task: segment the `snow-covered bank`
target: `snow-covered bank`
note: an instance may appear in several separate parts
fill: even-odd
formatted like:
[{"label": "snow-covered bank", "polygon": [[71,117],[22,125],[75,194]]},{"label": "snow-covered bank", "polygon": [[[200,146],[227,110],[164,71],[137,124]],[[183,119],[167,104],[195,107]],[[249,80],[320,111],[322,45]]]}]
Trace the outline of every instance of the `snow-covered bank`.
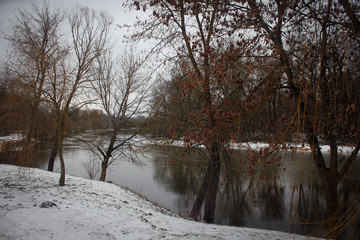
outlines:
[{"label": "snow-covered bank", "polygon": [[184,219],[170,213],[146,201],[135,194],[116,185],[74,177],[67,176],[65,187],[59,187],[57,183],[60,175],[37,169],[21,168],[8,165],[0,165],[0,239],[111,239],[239,239],[310,239],[304,236],[274,231],[213,225],[196,222]]},{"label": "snow-covered bank", "polygon": [[1,142],[14,141],[22,141],[24,138],[25,137],[21,134],[10,134],[12,135],[4,136],[0,136],[0,144]]},{"label": "snow-covered bank", "polygon": [[4,136],[0,136],[0,152],[4,151],[15,150],[20,150],[23,148],[16,143],[20,143],[23,139],[24,141],[24,136],[21,134],[10,134],[12,135]]},{"label": "snow-covered bank", "polygon": [[[243,143],[231,143],[230,146],[231,149],[260,149],[269,148],[269,144],[268,143],[258,142],[245,142]],[[182,147],[186,146],[185,142],[181,140],[148,140],[147,144],[161,145],[166,146],[171,146]],[[296,143],[298,144],[292,143],[287,143],[286,145],[282,146],[280,146],[280,149],[286,150],[307,151],[311,151],[311,147],[310,145],[305,143],[304,144]],[[338,152],[351,153],[355,148],[354,146],[338,146]],[[330,146],[328,145],[321,145],[320,148],[323,153],[330,152]],[[203,148],[204,146],[201,145],[197,147]],[[196,146],[195,142],[192,146]]]}]

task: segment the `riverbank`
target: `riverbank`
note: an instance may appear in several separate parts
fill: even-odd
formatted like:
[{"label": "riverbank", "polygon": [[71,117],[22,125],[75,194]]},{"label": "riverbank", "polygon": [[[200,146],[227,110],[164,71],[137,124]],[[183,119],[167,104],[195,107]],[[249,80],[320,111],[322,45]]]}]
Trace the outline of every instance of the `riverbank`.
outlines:
[{"label": "riverbank", "polygon": [[[232,149],[260,149],[268,148],[271,146],[267,143],[261,142],[255,142],[250,142],[236,143],[232,143],[228,146]],[[306,152],[311,152],[311,146],[306,143],[285,143],[287,144],[277,146],[279,150],[291,151]],[[148,144],[151,144],[165,146],[169,146],[182,147],[187,146],[185,142],[181,140],[165,140],[159,139],[161,140],[154,140],[148,141]],[[356,148],[353,146],[345,146],[341,145],[343,146],[338,146],[338,152],[343,153],[350,153]],[[320,148],[323,153],[330,153],[330,145],[321,145]],[[201,145],[198,146],[194,143],[192,146],[200,148],[205,148]]]},{"label": "riverbank", "polygon": [[304,236],[275,231],[214,225],[191,221],[180,217],[156,206],[128,190],[114,184],[106,183],[68,176],[66,180],[67,185],[61,188],[57,184],[59,175],[38,169],[17,167],[9,165],[0,165],[0,239],[110,239],[234,239],[311,239]]},{"label": "riverbank", "polygon": [[[186,146],[185,142],[181,140],[161,139],[153,139],[136,136],[138,137],[135,137],[136,141],[140,142],[145,145],[156,145],[169,146],[182,147]],[[231,143],[230,146],[231,149],[258,149],[269,148],[269,144],[261,142],[246,142],[242,143]],[[4,136],[0,137],[0,151],[1,151],[6,149],[5,145],[10,144],[10,145],[22,141],[25,137],[21,134],[10,134],[12,135]],[[280,145],[279,148],[283,150],[301,151],[311,151],[311,146],[306,143],[287,143],[284,145]],[[350,153],[354,150],[355,146],[345,146],[341,145],[343,146],[338,146],[338,151],[342,153]],[[330,152],[330,145],[321,145],[321,150],[323,153]],[[204,148],[200,144],[199,148]]]}]

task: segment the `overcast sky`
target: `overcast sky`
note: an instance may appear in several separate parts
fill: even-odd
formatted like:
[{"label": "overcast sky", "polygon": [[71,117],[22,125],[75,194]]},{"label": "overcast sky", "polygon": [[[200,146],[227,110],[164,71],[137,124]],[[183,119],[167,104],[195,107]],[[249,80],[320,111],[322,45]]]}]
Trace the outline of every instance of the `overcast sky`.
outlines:
[{"label": "overcast sky", "polygon": [[[50,4],[50,6],[53,6],[66,9],[74,7],[77,3],[81,6],[87,6],[93,9],[100,10],[104,10],[108,12],[113,18],[115,24],[123,25],[126,24],[131,24],[135,22],[137,16],[144,17],[144,13],[135,11],[128,12],[130,11],[128,9],[124,9],[122,5],[125,0],[47,0]],[[0,0],[0,57],[3,58],[5,57],[7,48],[6,44],[6,40],[4,38],[4,33],[9,33],[10,29],[9,28],[9,19],[14,18],[14,10],[18,7],[24,7],[26,8],[32,4],[30,3],[40,3],[44,0]],[[120,30],[114,27],[114,34],[120,42],[122,37],[126,32]]]}]

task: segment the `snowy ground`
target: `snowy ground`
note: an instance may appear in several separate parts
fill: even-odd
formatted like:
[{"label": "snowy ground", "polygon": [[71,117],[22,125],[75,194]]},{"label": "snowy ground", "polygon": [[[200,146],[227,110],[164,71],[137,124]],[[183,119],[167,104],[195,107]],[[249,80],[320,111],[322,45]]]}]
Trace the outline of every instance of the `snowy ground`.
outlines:
[{"label": "snowy ground", "polygon": [[311,239],[306,237],[282,232],[207,224],[192,221],[181,218],[149,203],[135,194],[114,184],[106,183],[67,176],[66,181],[67,185],[61,188],[57,184],[59,175],[38,169],[23,168],[7,165],[0,165],[0,239],[34,239],[38,240],[45,239],[94,239],[98,240],[107,239],[204,239],[275,239],[280,240],[285,239]]}]

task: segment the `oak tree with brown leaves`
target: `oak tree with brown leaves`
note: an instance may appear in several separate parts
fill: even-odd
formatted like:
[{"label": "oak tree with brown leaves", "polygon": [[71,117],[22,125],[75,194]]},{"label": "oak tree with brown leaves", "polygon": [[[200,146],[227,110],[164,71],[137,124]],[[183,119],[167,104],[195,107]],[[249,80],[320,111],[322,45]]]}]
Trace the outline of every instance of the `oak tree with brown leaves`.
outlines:
[{"label": "oak tree with brown leaves", "polygon": [[[239,49],[231,38],[236,32],[227,22],[230,15],[226,14],[233,9],[221,1],[132,1],[133,5],[139,10],[151,9],[152,15],[149,20],[138,23],[143,30],[134,35],[134,39],[145,38],[153,38],[159,40],[158,45],[163,48],[168,46],[168,51],[173,50],[175,62],[179,70],[174,79],[170,84],[170,89],[164,91],[172,95],[157,98],[157,102],[164,103],[160,108],[164,113],[171,114],[172,123],[169,124],[169,130],[172,138],[182,137],[186,147],[194,147],[203,146],[207,150],[204,155],[205,173],[190,214],[191,218],[198,218],[201,208],[204,202],[204,221],[211,223],[214,219],[216,199],[219,183],[221,167],[223,159],[221,156],[223,152],[229,151],[229,145],[238,135],[236,134],[241,122],[245,122],[246,112],[254,111],[254,105],[262,103],[265,99],[257,92],[265,82],[261,79],[254,79],[250,76],[253,72],[250,62],[242,61],[243,57],[252,51],[255,40],[244,43],[244,49]],[[169,101],[161,101],[165,97]],[[175,126],[176,121],[181,125]]]}]

